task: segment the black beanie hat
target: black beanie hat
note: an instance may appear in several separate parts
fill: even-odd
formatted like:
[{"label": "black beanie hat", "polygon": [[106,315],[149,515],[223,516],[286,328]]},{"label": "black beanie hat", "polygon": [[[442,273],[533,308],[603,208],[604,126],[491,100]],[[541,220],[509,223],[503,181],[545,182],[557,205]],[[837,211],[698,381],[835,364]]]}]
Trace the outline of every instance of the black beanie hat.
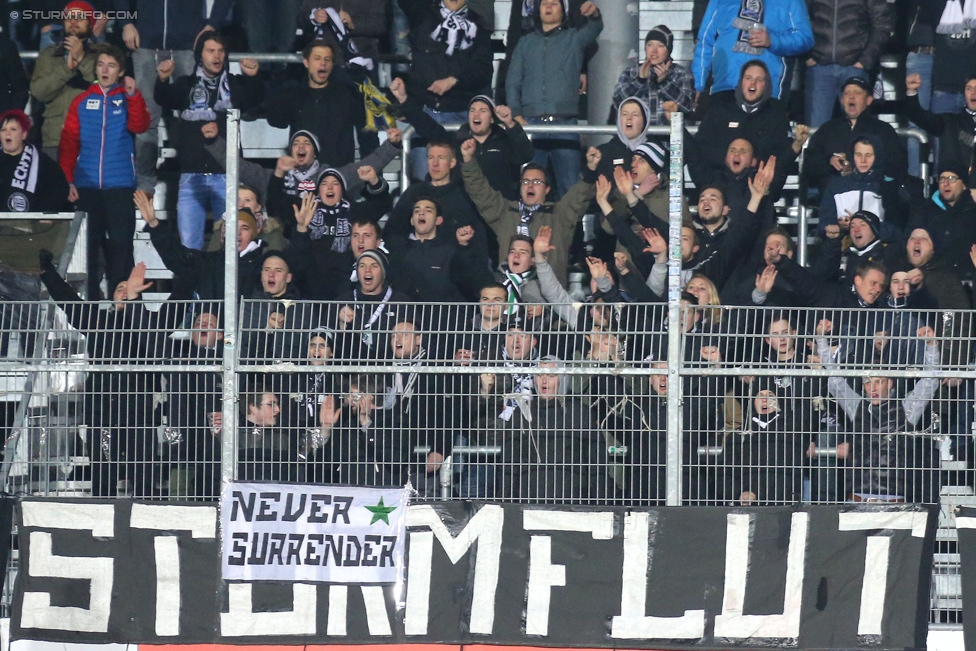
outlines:
[{"label": "black beanie hat", "polygon": [[664,44],[670,55],[673,50],[673,43],[674,39],[672,31],[665,25],[657,25],[648,32],[645,38],[645,44],[652,40],[660,42]]},{"label": "black beanie hat", "polygon": [[874,213],[866,210],[860,210],[851,215],[851,222],[855,219],[860,219],[867,223],[877,238],[880,238],[881,219]]}]

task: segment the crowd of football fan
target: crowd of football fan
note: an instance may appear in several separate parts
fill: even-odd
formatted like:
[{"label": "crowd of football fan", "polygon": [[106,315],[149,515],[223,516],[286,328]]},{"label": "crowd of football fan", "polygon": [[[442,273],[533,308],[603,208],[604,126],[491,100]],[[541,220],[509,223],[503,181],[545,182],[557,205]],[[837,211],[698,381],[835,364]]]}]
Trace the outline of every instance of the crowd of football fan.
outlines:
[{"label": "crowd of football fan", "polygon": [[[225,116],[230,107],[290,130],[289,146],[272,168],[241,158],[237,225],[238,291],[243,303],[238,350],[245,364],[299,362],[307,374],[248,374],[240,396],[239,478],[397,486],[409,479],[423,496],[441,494],[440,468],[456,446],[485,448],[459,455],[451,492],[462,497],[660,503],[664,497],[667,337],[663,329],[668,280],[669,138],[646,134],[679,111],[698,123],[697,134],[684,133],[685,159],[698,207],[683,203],[681,250],[683,364],[701,367],[750,364],[782,369],[782,376],[683,378],[684,496],[696,503],[789,503],[800,500],[936,501],[940,454],[966,458],[973,415],[973,381],[812,378],[790,370],[876,365],[892,368],[966,368],[976,253],[976,0],[738,0],[695,1],[697,40],[690,70],[673,61],[674,35],[664,24],[647,31],[642,59],[619,70],[594,71],[587,62],[603,26],[599,5],[589,0],[515,0],[495,89],[491,33],[471,0],[216,0],[208,18],[203,0],[72,2],[63,7],[63,21],[45,26],[30,82],[32,118],[25,114],[27,80],[18,60],[6,65],[0,120],[0,198],[7,211],[54,211],[73,206],[88,213],[89,299],[101,298],[103,274],[114,309],[85,305],[42,252],[42,279],[98,360],[220,360],[224,282]],[[136,495],[213,496],[219,477],[219,375],[201,372],[88,373],[85,404],[94,491],[114,495],[122,478]],[[618,134],[600,147],[584,147],[572,130],[528,138],[524,125],[578,125],[590,77],[619,73],[610,113]],[[196,300],[188,317],[176,303],[156,313],[135,302],[150,284],[132,255],[137,208],[161,261],[174,273],[171,298]],[[807,267],[797,263],[793,235],[778,224],[776,207],[792,174],[802,178],[799,202],[818,208],[818,244]],[[933,136],[937,188],[923,197],[918,146],[908,146],[879,114],[901,115]],[[163,222],[154,208],[161,115],[176,153],[178,196]],[[302,68],[240,59],[238,75],[228,69],[242,23],[251,52],[301,50]],[[414,182],[394,198],[382,172],[402,148],[399,121],[417,130],[406,163]],[[886,100],[879,65],[900,41],[906,43],[904,100]],[[316,366],[381,362],[398,367],[395,373],[324,373]],[[378,89],[378,60],[391,54],[410,54],[388,88]],[[575,302],[568,280],[575,271],[590,279],[586,303]],[[100,4],[137,13],[107,28]],[[469,368],[458,374],[425,373],[419,367],[447,363]],[[790,101],[791,79],[805,69],[802,102]],[[567,365],[590,365],[586,376],[546,372]],[[937,419],[949,444],[921,435]],[[477,372],[485,362],[517,369],[504,375]],[[622,366],[647,368],[644,377],[614,374]],[[187,340],[164,336],[192,320]],[[162,406],[153,400],[163,382],[172,398]],[[582,221],[594,214],[594,230],[583,237]],[[7,40],[3,57],[18,58],[16,46]]]}]

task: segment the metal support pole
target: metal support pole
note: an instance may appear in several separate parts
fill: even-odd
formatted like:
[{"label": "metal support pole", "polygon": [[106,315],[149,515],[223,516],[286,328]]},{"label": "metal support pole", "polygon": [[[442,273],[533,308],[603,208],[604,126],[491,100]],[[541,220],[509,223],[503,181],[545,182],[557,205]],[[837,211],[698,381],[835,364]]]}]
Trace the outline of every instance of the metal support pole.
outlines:
[{"label": "metal support pole", "polygon": [[[617,79],[615,75],[603,74],[595,74],[596,71],[615,70],[636,62],[640,55],[635,46],[638,42],[638,9],[637,2],[630,0],[615,0],[611,2],[598,2],[604,27],[597,40],[597,49],[588,66],[590,73],[587,80],[587,117],[589,125],[605,125],[612,105],[612,98]],[[603,143],[613,136],[589,138],[589,145],[595,146]]]},{"label": "metal support pole", "polygon": [[416,134],[415,130],[412,126],[408,126],[402,131],[401,152],[400,190],[401,197],[410,185],[410,178],[408,166],[410,150],[411,150],[411,139]]},{"label": "metal support pole", "polygon": [[676,506],[681,504],[682,415],[682,388],[679,370],[682,362],[681,349],[682,330],[681,325],[681,238],[683,182],[683,115],[675,111],[671,116],[669,188],[668,320],[667,417],[666,494],[666,506]]},{"label": "metal support pole", "polygon": [[237,453],[237,405],[238,393],[237,370],[237,332],[238,288],[237,211],[238,161],[240,134],[240,109],[232,109],[227,111],[226,145],[227,149],[225,174],[226,184],[226,197],[224,215],[224,254],[225,258],[224,305],[223,375],[221,449],[221,488],[235,479]]}]

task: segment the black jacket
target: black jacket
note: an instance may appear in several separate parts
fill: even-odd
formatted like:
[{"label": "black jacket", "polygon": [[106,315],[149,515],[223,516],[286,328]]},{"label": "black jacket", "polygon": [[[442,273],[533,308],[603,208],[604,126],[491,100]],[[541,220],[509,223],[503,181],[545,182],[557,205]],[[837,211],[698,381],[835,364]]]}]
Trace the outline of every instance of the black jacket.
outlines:
[{"label": "black jacket", "polygon": [[29,82],[16,45],[5,33],[0,39],[0,113],[10,109],[24,109],[29,98]]},{"label": "black jacket", "polygon": [[454,232],[446,228],[440,228],[433,239],[421,241],[415,238],[412,233],[406,237],[385,238],[384,242],[390,251],[391,265],[395,271],[391,281],[412,300],[426,302],[459,302],[465,299],[455,280],[462,275],[458,270],[472,264],[470,247],[459,247]]},{"label": "black jacket", "polygon": [[[442,20],[437,9],[432,7],[428,18],[410,33],[412,61],[410,75],[407,84],[408,93],[433,109],[449,112],[462,112],[467,110],[471,98],[479,94],[490,93],[491,80],[493,71],[490,33],[481,17],[474,11],[468,11],[467,20],[477,23],[477,30],[472,44],[466,49],[456,48],[451,55],[446,54],[447,47],[444,43],[434,40],[431,35]],[[454,87],[441,96],[427,90],[432,82],[454,76],[458,81]]]},{"label": "black jacket", "polygon": [[789,164],[796,156],[792,149],[792,139],[790,122],[786,107],[780,100],[772,99],[752,113],[745,112],[737,102],[734,90],[717,94],[709,99],[708,109],[699,126],[695,141],[707,165],[716,173],[724,168],[726,152],[730,143],[735,139],[744,138],[753,145],[756,159],[764,162],[772,155],[777,156],[778,162],[777,170],[788,168]]},{"label": "black jacket", "polygon": [[[531,161],[534,154],[534,147],[519,123],[508,129],[496,121],[484,143],[476,141],[475,157],[478,161],[491,187],[500,192],[509,200],[518,200],[519,196],[518,184],[521,174],[522,165]],[[401,107],[403,118],[413,126],[422,138],[451,141],[452,137],[443,126],[423,111],[422,103],[409,98]],[[453,136],[459,145],[472,137],[470,127],[464,122]]]},{"label": "black jacket", "polygon": [[895,25],[895,15],[886,0],[807,0],[807,7],[814,38],[814,46],[809,55],[819,64],[836,64],[842,66],[852,66],[856,63],[861,63],[865,69],[870,71],[878,65]]},{"label": "black jacket", "polygon": [[[224,295],[224,250],[205,252],[188,248],[182,245],[177,231],[158,224],[155,228],[147,228],[153,245],[167,269],[178,276],[182,285],[196,291],[202,300],[221,299]],[[258,246],[238,259],[238,296],[251,296],[255,289],[260,287],[260,275],[264,245],[259,239]]]},{"label": "black jacket", "polygon": [[309,87],[304,79],[296,85],[285,87],[267,102],[267,118],[270,125],[277,128],[289,128],[291,135],[300,130],[308,130],[316,136],[320,144],[319,159],[338,168],[355,160],[355,148],[354,131],[358,136],[361,157],[367,155],[379,146],[378,134],[364,130],[366,120],[364,100],[355,88],[336,79],[331,79],[325,88],[315,89]]},{"label": "black jacket", "polygon": [[955,273],[961,280],[974,279],[974,268],[970,255],[970,249],[976,242],[976,204],[968,190],[964,190],[958,201],[952,206],[946,205],[941,199],[941,194],[937,192],[914,210],[907,230],[908,234],[917,226],[924,226],[933,230],[941,239],[940,248],[938,254],[946,269]]},{"label": "black jacket", "polygon": [[[201,129],[205,122],[181,120],[176,125],[176,139],[177,157],[181,173],[202,173],[223,174],[225,169],[205,147],[212,141],[203,135]],[[182,112],[190,106],[192,92],[198,81],[195,74],[177,78],[170,83],[156,78],[154,90],[154,100],[164,110]],[[264,85],[259,76],[253,76],[229,74],[228,81],[232,106],[243,112],[260,104],[264,95]],[[222,111],[217,113],[218,136],[226,138],[226,114]]]},{"label": "black jacket", "polygon": [[884,160],[880,162],[880,168],[886,177],[893,179],[898,184],[902,184],[907,173],[907,154],[904,146],[891,125],[865,113],[858,118],[853,126],[846,116],[828,120],[811,136],[805,156],[803,174],[811,185],[823,189],[830,178],[840,174],[830,164],[830,160],[834,153],[849,152],[851,141],[863,135],[872,135],[877,137],[881,143],[884,153]]},{"label": "black jacket", "polygon": [[34,150],[38,160],[38,173],[34,191],[30,192],[27,178],[15,178],[15,174],[22,159],[22,155],[12,156],[0,151],[0,210],[7,212],[57,212],[67,207],[68,184],[59,165],[40,150],[37,146]]},{"label": "black jacket", "polygon": [[922,108],[917,95],[907,97],[904,103],[905,114],[910,120],[935,136],[939,136],[939,169],[948,164],[961,165],[970,171],[966,184],[968,188],[976,187],[976,160],[974,160],[974,136],[976,136],[976,122],[971,115],[964,110],[958,113],[935,114]]}]

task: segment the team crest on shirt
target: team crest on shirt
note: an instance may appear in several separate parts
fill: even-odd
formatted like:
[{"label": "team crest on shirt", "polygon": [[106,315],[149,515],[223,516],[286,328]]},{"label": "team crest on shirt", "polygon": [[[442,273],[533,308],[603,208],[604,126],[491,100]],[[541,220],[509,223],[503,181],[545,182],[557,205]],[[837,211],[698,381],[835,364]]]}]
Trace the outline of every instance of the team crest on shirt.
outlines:
[{"label": "team crest on shirt", "polygon": [[121,107],[123,103],[123,99],[121,98],[113,98],[112,101],[113,106],[117,107]]},{"label": "team crest on shirt", "polygon": [[26,212],[29,205],[26,195],[20,192],[13,192],[8,196],[7,206],[10,211],[15,212]]}]

